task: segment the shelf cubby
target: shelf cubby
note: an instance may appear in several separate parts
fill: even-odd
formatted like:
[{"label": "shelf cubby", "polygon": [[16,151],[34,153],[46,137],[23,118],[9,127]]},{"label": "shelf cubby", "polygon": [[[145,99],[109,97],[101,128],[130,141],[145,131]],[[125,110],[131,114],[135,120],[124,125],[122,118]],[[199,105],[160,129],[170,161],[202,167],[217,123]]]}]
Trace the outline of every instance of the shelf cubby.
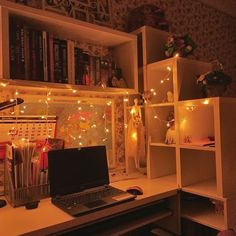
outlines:
[{"label": "shelf cubby", "polygon": [[176,163],[175,152],[176,152],[175,148],[166,146],[155,146],[149,145],[148,156],[149,160],[148,161],[147,171],[148,177],[152,179],[154,178],[158,178],[166,176],[175,175],[176,175]]},{"label": "shelf cubby", "polygon": [[146,109],[148,112],[146,125],[148,125],[149,134],[148,132],[148,134],[151,138],[151,142],[158,143],[163,143],[164,145],[165,141],[166,133],[168,129],[167,125],[168,123],[168,116],[169,118],[170,114],[174,114],[174,106],[156,106],[152,105],[154,106],[148,106]]},{"label": "shelf cubby", "polygon": [[[193,189],[192,190],[193,192],[195,188],[195,191],[204,192],[204,191],[209,192],[215,196],[217,194],[216,183],[216,169],[215,152],[204,151],[200,150],[188,149],[180,149],[180,154],[181,176],[181,187],[184,188],[184,187]],[[199,184],[200,183],[208,182],[210,180],[211,185],[207,186]]]}]

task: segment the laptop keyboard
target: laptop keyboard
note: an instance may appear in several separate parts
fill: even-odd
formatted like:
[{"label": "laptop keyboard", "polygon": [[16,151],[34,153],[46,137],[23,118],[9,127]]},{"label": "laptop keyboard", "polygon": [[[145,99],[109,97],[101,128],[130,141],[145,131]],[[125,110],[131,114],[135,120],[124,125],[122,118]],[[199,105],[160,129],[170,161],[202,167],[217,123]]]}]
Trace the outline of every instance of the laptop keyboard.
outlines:
[{"label": "laptop keyboard", "polygon": [[67,208],[67,209],[70,208],[75,207],[79,204],[87,204],[90,202],[95,202],[106,197],[111,197],[116,196],[120,194],[124,193],[124,191],[109,186],[101,190],[97,190],[92,192],[84,193],[80,193],[76,195],[71,196],[73,195],[58,198],[54,199],[54,203],[55,202]]}]

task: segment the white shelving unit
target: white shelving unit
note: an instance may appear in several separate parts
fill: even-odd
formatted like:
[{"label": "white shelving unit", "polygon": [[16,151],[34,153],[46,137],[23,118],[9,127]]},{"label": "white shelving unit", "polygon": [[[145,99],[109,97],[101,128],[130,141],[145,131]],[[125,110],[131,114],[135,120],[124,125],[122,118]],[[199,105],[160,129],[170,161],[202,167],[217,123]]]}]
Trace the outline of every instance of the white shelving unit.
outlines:
[{"label": "white shelving unit", "polygon": [[[203,197],[206,201],[193,200],[190,202],[183,200],[181,208],[183,217],[204,225],[220,230],[231,228],[236,229],[236,179],[234,178],[236,166],[236,158],[235,160],[236,147],[235,143],[236,137],[236,133],[232,130],[236,117],[236,99],[232,98],[217,97],[213,98],[201,98],[201,92],[197,86],[196,81],[198,76],[211,70],[211,64],[196,60],[176,57],[164,59],[163,54],[163,50],[168,34],[149,27],[143,27],[135,32],[142,41],[142,60],[140,59],[139,64],[142,69],[144,81],[144,91],[149,91],[153,88],[158,95],[151,97],[150,101],[145,107],[145,125],[147,130],[148,142],[148,153],[147,174],[148,178],[155,178],[159,179],[166,178],[177,186],[184,192]],[[174,112],[175,126],[175,138],[176,142],[172,144],[165,144],[165,138],[168,127],[166,125],[167,121],[167,117],[170,112]],[[223,207],[221,214],[216,213],[215,206],[207,200],[220,202]],[[168,102],[167,97],[167,91],[173,92],[173,102]],[[149,49],[153,46],[153,51]]]}]

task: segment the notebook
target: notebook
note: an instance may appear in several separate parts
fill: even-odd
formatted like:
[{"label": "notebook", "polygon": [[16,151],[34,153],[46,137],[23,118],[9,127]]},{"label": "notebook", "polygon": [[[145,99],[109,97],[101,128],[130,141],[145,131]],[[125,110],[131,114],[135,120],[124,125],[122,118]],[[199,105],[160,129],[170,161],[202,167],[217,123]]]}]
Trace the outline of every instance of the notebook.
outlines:
[{"label": "notebook", "polygon": [[83,214],[120,203],[130,200],[134,200],[135,196],[122,190],[113,187],[109,185],[109,176],[106,152],[105,146],[93,146],[91,147],[72,148],[60,150],[52,150],[48,152],[48,174],[50,186],[50,194],[52,203],[66,212],[73,216],[77,216]]}]

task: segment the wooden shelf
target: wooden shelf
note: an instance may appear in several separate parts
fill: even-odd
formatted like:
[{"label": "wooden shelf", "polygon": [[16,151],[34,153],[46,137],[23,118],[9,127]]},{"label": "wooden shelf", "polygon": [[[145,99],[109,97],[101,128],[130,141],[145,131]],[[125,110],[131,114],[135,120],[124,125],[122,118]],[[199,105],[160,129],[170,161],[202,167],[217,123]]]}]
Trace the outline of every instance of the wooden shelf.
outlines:
[{"label": "wooden shelf", "polygon": [[0,79],[0,88],[7,86],[9,90],[10,89],[16,89],[16,85],[18,91],[23,91],[26,93],[30,93],[35,90],[35,91],[40,92],[40,91],[45,93],[45,89],[59,93],[69,93],[71,96],[73,91],[77,91],[77,95],[75,92],[73,96],[78,96],[78,92],[80,94],[97,94],[95,93],[110,95],[124,95],[128,93],[133,94],[137,93],[133,89],[125,88],[112,88],[110,87],[104,88],[96,86],[88,86],[80,85],[66,84],[58,83],[46,82],[34,81],[18,80],[14,80]]},{"label": "wooden shelf", "polygon": [[183,201],[182,204],[182,210],[181,215],[182,217],[190,220],[207,226],[221,231],[225,229],[226,227],[224,220],[224,216],[216,213],[213,205],[209,203],[200,201]]},{"label": "wooden shelf", "polygon": [[176,147],[176,144],[167,144],[159,142],[155,143],[157,142],[153,142],[148,145],[152,146],[163,147]]},{"label": "wooden shelf", "polygon": [[165,107],[174,106],[174,103],[169,103],[165,102],[163,103],[151,104],[147,105],[148,109],[150,106],[151,108],[154,107]]},{"label": "wooden shelf", "polygon": [[182,189],[183,191],[198,195],[203,196],[220,200],[222,200],[222,198],[218,196],[217,191],[216,184],[216,180],[214,179],[210,179],[212,180],[208,180],[197,183],[187,186],[182,187]]},{"label": "wooden shelf", "polygon": [[[157,211],[153,213],[153,212],[143,216],[143,214],[138,217],[134,217],[135,215],[131,218],[128,218],[124,216],[122,216],[123,218],[117,222],[119,222],[119,224],[116,223],[116,227],[112,227],[109,228],[104,231],[104,229],[102,232],[96,231],[96,235],[100,236],[105,235],[120,235],[128,233],[134,230],[142,227],[149,224],[154,223],[160,220],[168,217],[172,215],[172,211],[168,210],[157,210]],[[114,226],[114,222],[113,221],[113,226]]]},{"label": "wooden shelf", "polygon": [[201,150],[204,151],[210,151],[214,152],[215,151],[215,147],[201,146],[199,146],[191,144],[182,144],[178,147],[185,149]]}]

